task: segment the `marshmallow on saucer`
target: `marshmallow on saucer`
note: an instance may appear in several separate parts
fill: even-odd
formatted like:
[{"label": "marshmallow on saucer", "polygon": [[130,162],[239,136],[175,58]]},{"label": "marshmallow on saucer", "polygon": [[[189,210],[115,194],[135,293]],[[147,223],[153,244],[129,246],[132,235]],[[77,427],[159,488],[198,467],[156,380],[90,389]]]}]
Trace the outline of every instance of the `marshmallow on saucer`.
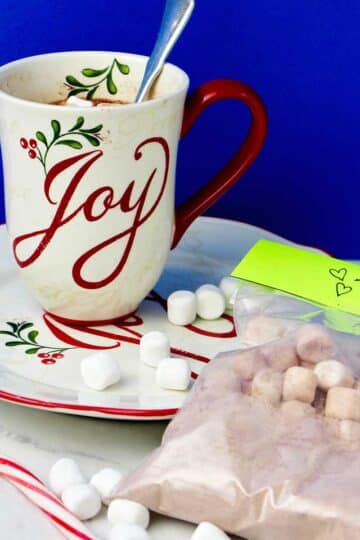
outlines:
[{"label": "marshmallow on saucer", "polygon": [[100,496],[103,503],[106,504],[112,494],[117,487],[123,479],[123,474],[119,471],[115,469],[109,468],[104,468],[97,473],[93,475],[90,481],[90,484],[93,485],[98,492]]},{"label": "marshmallow on saucer", "polygon": [[131,523],[121,522],[123,523],[117,523],[111,530],[109,536],[109,540],[152,540],[149,534],[146,530],[139,526]]},{"label": "marshmallow on saucer", "polygon": [[171,357],[173,358],[167,358],[161,361],[157,369],[156,376],[156,383],[162,388],[172,390],[185,390],[188,388],[191,376],[191,371],[189,361],[183,358]]},{"label": "marshmallow on saucer", "polygon": [[158,331],[152,331],[147,333],[141,338],[140,345],[140,358],[142,362],[152,367],[157,367],[162,360],[170,356],[170,344],[167,335],[162,332]]},{"label": "marshmallow on saucer", "polygon": [[302,402],[311,404],[314,401],[317,384],[317,378],[312,370],[304,367],[295,366],[288,369],[285,374],[283,388],[283,397],[284,401],[290,401],[297,400]]},{"label": "marshmallow on saucer", "polygon": [[72,485],[84,483],[85,479],[77,463],[73,459],[67,458],[62,458],[57,461],[53,465],[50,470],[49,477],[49,483],[52,490],[57,496],[61,496],[61,495],[65,489]]},{"label": "marshmallow on saucer", "polygon": [[65,507],[81,520],[85,520],[93,518],[100,512],[101,506],[101,499],[96,489],[90,484],[75,484],[65,489],[62,494],[62,501]]},{"label": "marshmallow on saucer", "polygon": [[202,319],[209,320],[216,320],[222,316],[226,308],[226,304],[225,297],[223,293],[220,288],[214,285],[210,284],[205,284],[197,289],[195,295],[196,295],[197,313]]},{"label": "marshmallow on saucer", "polygon": [[207,522],[201,522],[198,526],[191,537],[191,540],[230,540],[229,536],[227,535],[220,529],[211,523]]},{"label": "marshmallow on saucer", "polygon": [[319,362],[315,367],[314,372],[318,379],[318,384],[321,389],[326,391],[333,387],[347,387],[351,388],[354,384],[354,378],[349,368],[348,368],[342,363],[338,361],[334,360],[327,360]]},{"label": "marshmallow on saucer", "polygon": [[120,522],[124,522],[136,525],[144,529],[148,528],[150,520],[149,510],[140,503],[125,499],[114,499],[109,506],[107,515],[109,522],[113,525]]},{"label": "marshmallow on saucer", "polygon": [[176,325],[183,326],[190,324],[196,319],[196,298],[194,293],[190,291],[184,290],[174,291],[168,298],[167,303],[167,312],[168,318],[171,323]]},{"label": "marshmallow on saucer", "polygon": [[83,108],[93,107],[94,105],[94,103],[90,100],[88,100],[76,97],[77,96],[70,96],[66,101],[66,105],[74,106],[79,107],[85,107]]},{"label": "marshmallow on saucer", "polygon": [[81,375],[86,386],[95,390],[102,390],[118,382],[121,377],[121,372],[117,360],[105,352],[97,352],[83,359],[81,363]]},{"label": "marshmallow on saucer", "polygon": [[231,301],[233,298],[236,291],[238,290],[239,286],[239,280],[235,278],[228,276],[224,276],[221,280],[219,284],[219,287],[223,294],[226,300],[227,306],[228,309],[232,309],[233,306]]}]

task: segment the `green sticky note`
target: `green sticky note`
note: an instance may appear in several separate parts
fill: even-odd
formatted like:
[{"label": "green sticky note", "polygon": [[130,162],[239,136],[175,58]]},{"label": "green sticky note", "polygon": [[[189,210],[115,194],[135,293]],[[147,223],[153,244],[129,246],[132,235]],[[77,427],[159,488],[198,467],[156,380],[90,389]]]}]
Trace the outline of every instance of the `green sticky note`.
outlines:
[{"label": "green sticky note", "polygon": [[274,288],[319,304],[360,316],[360,266],[356,264],[347,262],[298,248],[265,240],[258,241],[232,272],[232,276],[238,278]]}]

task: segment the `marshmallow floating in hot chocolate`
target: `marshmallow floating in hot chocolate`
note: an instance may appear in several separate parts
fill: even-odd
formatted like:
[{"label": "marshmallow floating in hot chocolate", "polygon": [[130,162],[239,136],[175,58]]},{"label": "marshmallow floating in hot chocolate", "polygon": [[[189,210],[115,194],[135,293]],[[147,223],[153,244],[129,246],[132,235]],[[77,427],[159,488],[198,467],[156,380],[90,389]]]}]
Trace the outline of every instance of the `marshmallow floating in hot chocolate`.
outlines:
[{"label": "marshmallow floating in hot chocolate", "polygon": [[57,461],[53,465],[50,470],[49,477],[49,482],[50,486],[53,491],[57,496],[61,496],[65,489],[72,485],[84,483],[85,479],[77,463],[73,459],[67,458],[62,458]]},{"label": "marshmallow floating in hot chocolate", "polygon": [[85,384],[90,388],[97,390],[102,390],[118,382],[121,377],[121,373],[119,365],[116,359],[105,352],[97,352],[83,359],[81,363],[81,374]]},{"label": "marshmallow floating in hot chocolate", "polygon": [[104,468],[97,473],[93,475],[90,481],[91,485],[93,485],[98,492],[100,496],[103,503],[107,504],[110,497],[113,492],[117,487],[123,479],[123,474],[119,471],[115,469],[109,468]]},{"label": "marshmallow floating in hot chocolate", "polygon": [[92,101],[76,97],[77,96],[70,96],[66,101],[66,105],[86,108],[93,107],[94,105]]},{"label": "marshmallow floating in hot chocolate", "polygon": [[167,335],[162,332],[156,331],[151,331],[146,334],[141,338],[140,345],[140,359],[146,364],[152,367],[157,367],[161,361],[165,358],[169,357],[170,353],[170,344]]},{"label": "marshmallow floating in hot chocolate", "polygon": [[220,288],[214,285],[210,284],[205,284],[198,288],[195,293],[196,297],[196,305],[197,313],[202,319],[209,320],[216,320],[222,316],[226,308],[226,304],[225,297],[223,293]]},{"label": "marshmallow floating in hot chocolate", "polygon": [[196,298],[194,293],[190,291],[184,290],[179,290],[174,292],[168,297],[167,304],[167,310],[168,318],[171,323],[176,325],[183,326],[190,324],[195,321],[196,315]]},{"label": "marshmallow floating in hot chocolate", "polygon": [[136,525],[146,530],[149,525],[150,519],[149,510],[140,503],[125,499],[115,499],[110,503],[107,515],[109,522],[113,525],[120,522],[124,522]]},{"label": "marshmallow floating in hot chocolate", "polygon": [[168,358],[161,361],[157,369],[156,376],[156,383],[162,388],[172,390],[186,390],[189,385],[191,374],[190,364],[187,359],[174,357],[172,358]]},{"label": "marshmallow floating in hot chocolate", "polygon": [[62,496],[63,505],[81,520],[85,520],[93,518],[100,512],[101,506],[101,499],[96,489],[90,484],[76,484],[70,486],[63,491]]}]

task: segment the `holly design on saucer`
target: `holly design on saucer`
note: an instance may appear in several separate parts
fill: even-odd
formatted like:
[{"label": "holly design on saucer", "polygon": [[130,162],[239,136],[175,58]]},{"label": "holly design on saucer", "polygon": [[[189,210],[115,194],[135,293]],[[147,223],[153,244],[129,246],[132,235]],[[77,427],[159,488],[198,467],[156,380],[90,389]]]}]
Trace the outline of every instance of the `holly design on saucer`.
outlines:
[{"label": "holly design on saucer", "polygon": [[86,99],[91,100],[97,91],[104,82],[109,93],[109,94],[114,95],[117,93],[118,89],[114,81],[114,70],[125,76],[130,73],[130,67],[126,64],[121,63],[115,58],[110,65],[100,69],[88,68],[82,69],[81,74],[86,78],[92,81],[87,84],[78,80],[74,75],[67,75],[65,79],[66,83],[65,83],[69,90],[67,97],[75,96],[77,95],[86,93]]},{"label": "holly design on saucer", "polygon": [[61,145],[69,147],[75,150],[82,150],[84,143],[89,143],[92,147],[97,147],[102,143],[101,132],[103,125],[99,124],[93,127],[84,127],[85,121],[84,116],[79,116],[74,124],[70,129],[63,131],[60,123],[57,119],[51,120],[51,125],[52,131],[51,135],[47,137],[42,131],[37,131],[34,138],[27,139],[23,136],[19,141],[22,148],[27,151],[30,159],[38,159],[43,167],[45,175],[47,174],[47,161],[51,150],[56,146]]},{"label": "holly design on saucer", "polygon": [[39,332],[34,328],[34,324],[26,321],[18,322],[7,321],[6,323],[7,327],[0,329],[0,335],[7,336],[5,337],[9,340],[5,342],[5,346],[10,347],[16,347],[21,346],[26,347],[24,352],[28,355],[36,355],[40,358],[42,363],[48,365],[56,363],[57,360],[64,358],[64,352],[75,347],[54,347],[41,344],[38,341]]}]

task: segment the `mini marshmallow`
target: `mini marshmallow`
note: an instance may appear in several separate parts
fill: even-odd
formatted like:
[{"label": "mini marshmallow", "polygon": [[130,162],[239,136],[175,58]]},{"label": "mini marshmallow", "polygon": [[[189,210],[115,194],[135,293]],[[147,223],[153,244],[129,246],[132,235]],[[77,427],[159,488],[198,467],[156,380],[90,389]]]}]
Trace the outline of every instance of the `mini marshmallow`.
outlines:
[{"label": "mini marshmallow", "polygon": [[95,106],[94,105],[94,103],[90,100],[79,98],[75,96],[70,96],[66,101],[66,105],[71,106],[82,107],[86,108]]},{"label": "mini marshmallow", "polygon": [[306,403],[311,403],[314,401],[317,384],[317,378],[313,371],[303,367],[296,366],[288,369],[285,374],[283,388],[283,397],[284,401],[297,400]]},{"label": "mini marshmallow", "polygon": [[96,489],[90,484],[78,484],[67,487],[62,494],[62,501],[65,507],[81,520],[85,520],[93,518],[100,512],[101,506],[101,499]]},{"label": "mini marshmallow", "polygon": [[284,401],[281,405],[281,410],[284,414],[295,417],[310,416],[314,416],[316,412],[315,408],[309,404],[301,401],[293,400],[288,401]]},{"label": "mini marshmallow", "polygon": [[328,360],[326,361],[321,361],[315,366],[314,371],[318,379],[318,384],[320,388],[326,391],[333,387],[347,387],[351,388],[354,384],[354,378],[349,368],[348,368],[342,363],[335,360]]},{"label": "mini marshmallow", "polygon": [[355,389],[340,387],[333,387],[328,391],[327,396],[325,410],[325,415],[334,418],[341,420],[351,420],[360,421],[360,391]]},{"label": "mini marshmallow", "polygon": [[360,441],[360,423],[352,420],[340,420],[338,427],[338,435],[344,440],[349,442]]},{"label": "mini marshmallow", "polygon": [[109,522],[113,525],[120,522],[124,522],[136,525],[144,529],[148,528],[150,520],[149,510],[140,503],[124,499],[114,499],[109,506],[107,515]]},{"label": "mini marshmallow", "polygon": [[245,330],[244,337],[246,341],[254,345],[260,345],[279,338],[283,336],[286,331],[286,327],[282,321],[272,317],[261,315],[250,319],[247,323]]},{"label": "mini marshmallow", "polygon": [[267,346],[263,348],[264,354],[266,355],[269,366],[280,371],[284,371],[289,368],[298,365],[298,359],[295,348],[291,343],[281,341],[278,343],[274,343]]},{"label": "mini marshmallow", "polygon": [[147,333],[141,338],[140,345],[140,358],[142,362],[152,367],[157,367],[162,360],[170,356],[170,344],[167,335],[162,332],[158,331],[152,331]]},{"label": "mini marshmallow", "polygon": [[105,352],[98,352],[83,359],[81,363],[81,373],[84,383],[90,388],[100,391],[118,382],[121,377],[121,371],[117,360]]},{"label": "mini marshmallow", "polygon": [[222,291],[217,286],[209,284],[205,284],[198,288],[195,293],[196,297],[197,313],[200,318],[207,320],[216,320],[222,316],[226,308],[226,302],[225,297]]},{"label": "mini marshmallow", "polygon": [[322,326],[318,324],[305,324],[298,330],[296,351],[302,361],[314,364],[324,360],[328,360],[332,355],[335,349],[335,345],[331,334]]},{"label": "mini marshmallow", "polygon": [[222,278],[219,284],[219,287],[223,294],[225,298],[226,302],[226,306],[229,310],[233,308],[232,299],[233,299],[235,294],[239,287],[239,281],[238,279],[227,276]]},{"label": "mini marshmallow", "polygon": [[237,357],[233,361],[233,368],[237,376],[244,380],[250,381],[254,377],[257,372],[267,367],[266,359],[264,355],[258,348],[248,350],[240,351]]},{"label": "mini marshmallow", "polygon": [[122,523],[117,523],[111,530],[109,536],[109,540],[151,540],[149,533],[145,530],[137,525],[132,524],[124,522]]},{"label": "mini marshmallow", "polygon": [[67,458],[62,458],[54,463],[50,470],[49,477],[49,483],[52,490],[57,496],[61,496],[65,489],[72,485],[84,483],[85,479],[77,463],[73,459]]},{"label": "mini marshmallow", "polygon": [[109,468],[104,468],[97,473],[92,476],[90,483],[98,492],[100,496],[103,503],[107,504],[112,494],[123,479],[123,474],[119,471],[115,469]]},{"label": "mini marshmallow", "polygon": [[190,324],[196,319],[196,297],[194,293],[190,291],[184,290],[174,291],[168,298],[167,303],[167,312],[168,318],[171,323],[176,325],[183,326]]},{"label": "mini marshmallow", "polygon": [[257,372],[252,382],[251,390],[251,394],[256,397],[263,399],[272,405],[276,405],[280,403],[282,395],[283,381],[283,375],[279,372],[270,368],[267,368]]},{"label": "mini marshmallow", "polygon": [[191,374],[190,364],[186,359],[182,358],[172,357],[173,358],[168,358],[161,361],[157,369],[156,376],[156,382],[161,388],[173,390],[186,390],[189,385]]},{"label": "mini marshmallow", "polygon": [[198,526],[191,537],[191,540],[230,540],[229,536],[220,529],[211,523],[207,522],[201,522]]}]

